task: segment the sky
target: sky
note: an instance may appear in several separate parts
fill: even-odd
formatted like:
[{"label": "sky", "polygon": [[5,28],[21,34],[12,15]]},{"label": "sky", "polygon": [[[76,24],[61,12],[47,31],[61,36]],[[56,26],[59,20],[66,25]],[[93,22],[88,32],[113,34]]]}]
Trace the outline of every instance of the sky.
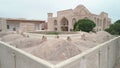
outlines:
[{"label": "sky", "polygon": [[103,11],[108,13],[110,18],[112,19],[112,22],[114,22],[119,19],[120,19],[120,0],[0,0],[0,17],[11,18],[23,18],[30,19],[43,20],[47,20],[47,13],[52,12],[50,13],[54,13],[54,16],[56,16],[57,11],[69,9],[74,9],[76,6],[81,4],[85,6],[90,12],[95,14],[99,14]]}]

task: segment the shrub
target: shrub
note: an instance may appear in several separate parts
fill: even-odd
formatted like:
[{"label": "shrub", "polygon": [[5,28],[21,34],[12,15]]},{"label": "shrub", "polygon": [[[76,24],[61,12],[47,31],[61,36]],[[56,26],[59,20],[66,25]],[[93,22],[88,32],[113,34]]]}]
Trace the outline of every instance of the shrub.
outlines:
[{"label": "shrub", "polygon": [[93,30],[93,29],[96,25],[94,22],[88,19],[82,19],[80,20],[74,24],[74,31],[78,31],[83,30],[81,31],[89,32]]},{"label": "shrub", "polygon": [[110,27],[104,30],[106,31],[113,35],[120,35],[120,20],[117,20],[114,24],[110,25]]},{"label": "shrub", "polygon": [[49,32],[46,34],[53,35],[58,35],[60,33],[56,32]]}]

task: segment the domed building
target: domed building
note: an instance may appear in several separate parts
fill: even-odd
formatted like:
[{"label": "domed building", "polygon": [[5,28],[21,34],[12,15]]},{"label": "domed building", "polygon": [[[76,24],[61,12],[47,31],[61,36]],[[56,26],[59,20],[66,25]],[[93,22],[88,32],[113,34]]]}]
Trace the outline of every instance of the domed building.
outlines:
[{"label": "domed building", "polygon": [[87,8],[82,5],[78,5],[75,9],[69,9],[61,11],[58,11],[57,13],[57,17],[53,17],[53,13],[48,13],[48,31],[69,31],[73,30],[75,22],[79,20],[79,19],[83,19],[86,18],[91,20],[95,22],[96,26],[94,29],[96,30],[94,31],[101,31],[105,29],[106,28],[108,28],[111,23],[111,19],[109,18],[107,13],[103,12],[102,12],[98,15],[91,13]]}]

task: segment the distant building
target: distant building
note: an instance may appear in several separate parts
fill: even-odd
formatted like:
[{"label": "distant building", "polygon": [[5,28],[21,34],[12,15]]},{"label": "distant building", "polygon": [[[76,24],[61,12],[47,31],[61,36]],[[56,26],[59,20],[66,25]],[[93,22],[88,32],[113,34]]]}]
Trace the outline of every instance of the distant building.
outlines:
[{"label": "distant building", "polygon": [[39,30],[43,30],[46,29],[45,25],[45,21],[43,20],[30,20],[22,19],[18,19],[4,18],[0,18],[0,31],[16,31],[20,30],[26,32]]},{"label": "distant building", "polygon": [[57,17],[53,17],[53,14],[52,13],[48,13],[48,31],[69,31],[73,30],[73,29],[75,22],[79,20],[80,19],[88,18],[89,19],[95,22],[96,26],[94,29],[96,30],[94,31],[100,31],[106,29],[104,28],[108,28],[111,23],[111,19],[109,18],[107,13],[103,12],[100,13],[100,15],[97,15],[90,12],[87,8],[82,5],[78,5],[75,9],[71,9],[60,11],[57,12]]}]

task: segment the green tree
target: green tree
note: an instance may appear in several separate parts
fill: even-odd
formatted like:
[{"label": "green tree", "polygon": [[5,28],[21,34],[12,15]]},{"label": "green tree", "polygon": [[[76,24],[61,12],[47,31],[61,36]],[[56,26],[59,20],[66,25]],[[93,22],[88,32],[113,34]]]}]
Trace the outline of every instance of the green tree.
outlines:
[{"label": "green tree", "polygon": [[83,30],[81,31],[89,32],[93,30],[93,29],[96,25],[94,22],[88,19],[82,19],[80,20],[74,24],[74,31],[78,31]]},{"label": "green tree", "polygon": [[120,20],[117,20],[114,24],[110,25],[110,27],[104,30],[114,35],[120,35]]}]

